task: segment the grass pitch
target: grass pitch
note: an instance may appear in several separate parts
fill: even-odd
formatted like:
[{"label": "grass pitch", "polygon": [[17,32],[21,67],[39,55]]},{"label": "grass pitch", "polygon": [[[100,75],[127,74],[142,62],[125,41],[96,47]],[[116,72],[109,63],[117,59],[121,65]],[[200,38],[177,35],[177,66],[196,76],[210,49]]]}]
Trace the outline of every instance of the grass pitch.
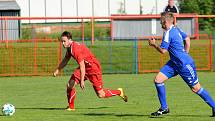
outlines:
[{"label": "grass pitch", "polygon": [[[98,99],[89,81],[86,81],[86,88],[83,92],[77,85],[76,110],[77,111],[73,112],[64,111],[64,109],[67,105],[65,90],[69,76],[53,77],[0,77],[0,103],[1,107],[5,103],[11,103],[16,106],[16,111],[14,115],[9,117],[0,115],[0,121],[158,121],[156,120],[163,121],[204,121],[215,120],[215,118],[209,117],[211,114],[211,110],[209,106],[202,101],[198,95],[193,94],[180,77],[178,76],[172,79],[168,80],[166,84],[168,105],[169,105],[171,113],[157,118],[150,118],[150,113],[158,109],[159,105],[154,85],[152,81],[156,73],[149,74],[137,75],[125,74],[103,75],[104,84],[105,88],[116,89],[121,86],[125,91],[129,98],[127,103],[123,102],[119,97],[115,97],[107,99]],[[215,72],[199,72],[199,79],[203,87],[215,98]]]}]

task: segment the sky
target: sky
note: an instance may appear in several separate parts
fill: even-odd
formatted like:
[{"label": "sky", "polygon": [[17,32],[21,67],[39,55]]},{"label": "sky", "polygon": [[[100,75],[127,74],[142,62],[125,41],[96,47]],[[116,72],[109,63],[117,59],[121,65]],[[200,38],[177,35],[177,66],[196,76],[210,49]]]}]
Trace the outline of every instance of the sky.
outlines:
[{"label": "sky", "polygon": [[[164,8],[167,4],[169,0],[20,0],[16,0],[21,9],[21,16],[24,17],[53,17],[59,17],[62,15],[63,17],[78,16],[108,16],[112,14],[117,14],[120,7],[120,3],[124,3],[124,1],[125,1],[125,10],[127,14],[139,14],[140,6],[141,2],[143,14],[154,14],[162,12]],[[92,1],[94,4],[94,10],[92,10]],[[110,2],[110,6],[108,6],[108,1]],[[156,9],[156,2],[157,4],[157,12]],[[62,9],[61,6],[61,2],[62,4]],[[109,10],[110,7],[110,12]]]}]

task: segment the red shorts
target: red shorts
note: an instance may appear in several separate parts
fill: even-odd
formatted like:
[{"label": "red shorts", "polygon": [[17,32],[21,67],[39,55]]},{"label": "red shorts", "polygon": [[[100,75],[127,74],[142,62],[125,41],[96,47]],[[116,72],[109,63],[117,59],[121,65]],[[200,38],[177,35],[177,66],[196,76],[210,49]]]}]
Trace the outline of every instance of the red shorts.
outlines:
[{"label": "red shorts", "polygon": [[[97,68],[99,70],[95,71],[96,68],[95,67],[93,71],[91,71],[91,68],[86,68],[85,79],[86,80],[90,80],[90,81],[93,85],[94,90],[97,92],[103,89],[102,75],[101,70]],[[77,68],[74,72],[70,79],[68,83],[73,80],[78,84],[80,83],[80,68]],[[92,72],[98,72],[96,73],[90,73]]]}]

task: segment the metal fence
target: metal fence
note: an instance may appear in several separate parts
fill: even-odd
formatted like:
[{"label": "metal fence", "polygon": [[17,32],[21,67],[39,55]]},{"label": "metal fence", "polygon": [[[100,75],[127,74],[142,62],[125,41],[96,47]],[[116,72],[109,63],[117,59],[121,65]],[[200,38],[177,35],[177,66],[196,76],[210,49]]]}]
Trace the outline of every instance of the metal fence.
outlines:
[{"label": "metal fence", "polygon": [[[133,73],[156,72],[165,63],[168,58],[168,55],[163,56],[159,54],[153,49],[149,47],[147,42],[144,37],[139,37],[132,39],[126,39],[114,40],[112,37],[113,28],[112,19],[116,19],[116,15],[115,18],[105,17],[78,17],[82,22],[76,22],[78,23],[70,22],[46,23],[37,23],[38,19],[40,21],[45,19],[50,20],[56,19],[57,20],[66,20],[77,19],[77,17],[68,17],[63,18],[59,17],[51,17],[47,18],[37,17],[30,18],[26,17],[2,17],[1,20],[6,20],[4,24],[8,24],[8,20],[31,20],[33,23],[21,25],[21,37],[17,40],[10,39],[0,40],[0,76],[7,76],[38,75],[50,75],[64,56],[65,51],[62,47],[61,43],[57,39],[63,30],[72,31],[74,39],[88,46],[101,63],[103,73]],[[204,34],[205,35],[197,34],[198,38],[192,39],[191,42],[191,48],[190,52],[196,63],[198,70],[212,70],[213,49],[212,46],[212,35]],[[73,59],[62,72],[62,74],[71,74],[74,69],[78,66]],[[142,20],[145,16],[129,16],[135,19],[141,18]],[[98,19],[106,19],[111,21],[109,22],[99,22]],[[6,25],[3,30],[7,33],[9,32]],[[123,15],[120,19],[127,19]],[[156,37],[160,40],[162,38]]]}]

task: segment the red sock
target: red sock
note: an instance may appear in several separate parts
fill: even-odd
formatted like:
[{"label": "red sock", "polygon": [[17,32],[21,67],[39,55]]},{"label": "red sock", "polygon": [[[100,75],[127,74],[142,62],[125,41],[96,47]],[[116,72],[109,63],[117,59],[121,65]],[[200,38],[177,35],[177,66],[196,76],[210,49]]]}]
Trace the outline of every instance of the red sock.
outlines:
[{"label": "red sock", "polygon": [[105,97],[110,97],[118,95],[119,95],[122,93],[118,90],[114,90],[104,89],[105,95]]},{"label": "red sock", "polygon": [[69,93],[68,98],[69,107],[72,109],[74,109],[74,101],[76,96],[76,92],[74,87]]}]

